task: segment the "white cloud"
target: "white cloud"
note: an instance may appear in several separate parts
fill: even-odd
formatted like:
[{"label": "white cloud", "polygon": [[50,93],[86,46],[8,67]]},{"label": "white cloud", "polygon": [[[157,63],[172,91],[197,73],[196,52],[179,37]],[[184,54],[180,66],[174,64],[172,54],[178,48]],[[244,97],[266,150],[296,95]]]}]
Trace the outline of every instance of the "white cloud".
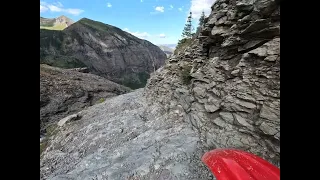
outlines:
[{"label": "white cloud", "polygon": [[182,12],[183,9],[182,8],[178,8],[178,10]]},{"label": "white cloud", "polygon": [[140,32],[142,33],[138,32],[132,32],[134,33],[130,33],[137,37],[142,38],[140,39],[145,39],[149,37],[151,37],[149,36],[151,35],[146,32]]},{"label": "white cloud", "polygon": [[82,13],[83,11],[84,13],[84,10],[78,9],[65,9],[64,12],[74,15],[76,15],[76,16]]},{"label": "white cloud", "polygon": [[112,7],[112,4],[111,3],[107,3],[107,7],[110,7],[108,8]]},{"label": "white cloud", "polygon": [[51,10],[49,11],[56,12],[60,12],[64,9],[58,7],[54,5],[48,5],[47,7]]},{"label": "white cloud", "polygon": [[143,0],[140,0],[140,2],[143,2]]},{"label": "white cloud", "polygon": [[173,5],[170,5],[170,9],[173,9],[174,8]]},{"label": "white cloud", "polygon": [[59,7],[63,7],[62,3],[60,2],[56,2],[58,3],[52,3],[55,5]]},{"label": "white cloud", "polygon": [[44,6],[40,5],[40,13],[45,12],[49,9],[48,8]]},{"label": "white cloud", "polygon": [[155,10],[160,12],[164,12],[164,7],[162,6],[157,6],[155,9]]},{"label": "white cloud", "polygon": [[205,15],[208,16],[211,12],[211,7],[216,0],[191,0],[191,5],[190,10],[192,13],[192,17],[195,19],[199,19],[201,15],[202,11],[204,11]]},{"label": "white cloud", "polygon": [[160,38],[166,38],[166,35],[162,33],[162,34],[159,35]]},{"label": "white cloud", "polygon": [[62,12],[74,15],[78,15],[82,13],[83,12],[85,11],[80,9],[67,8],[63,8],[63,6],[61,2],[58,2],[50,4],[45,2],[40,2],[40,13],[41,13],[45,12],[49,10],[51,12]]},{"label": "white cloud", "polygon": [[149,33],[145,32],[141,32],[137,31],[138,32],[133,32],[129,31],[129,29],[128,28],[124,28],[123,30],[137,37],[142,39],[146,39],[151,36]]}]

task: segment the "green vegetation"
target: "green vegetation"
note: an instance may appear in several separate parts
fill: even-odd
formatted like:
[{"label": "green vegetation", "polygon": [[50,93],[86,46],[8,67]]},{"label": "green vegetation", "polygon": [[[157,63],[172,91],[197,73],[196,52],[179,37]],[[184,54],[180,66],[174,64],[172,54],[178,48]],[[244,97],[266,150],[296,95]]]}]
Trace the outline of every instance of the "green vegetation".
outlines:
[{"label": "green vegetation", "polygon": [[201,16],[199,19],[199,26],[201,27],[204,23],[204,19],[206,18],[203,10]]},{"label": "green vegetation", "polygon": [[187,47],[191,45],[191,42],[195,39],[191,39],[186,38],[179,40],[179,41],[177,45],[175,51],[174,49],[174,54],[178,54],[178,52],[184,51],[186,48]]},{"label": "green vegetation", "polygon": [[41,29],[40,32],[40,47],[48,47],[52,46],[58,49],[61,49],[62,43],[65,35],[64,33],[60,31],[56,31],[52,30]]},{"label": "green vegetation", "polygon": [[187,22],[188,23],[186,23],[182,33],[182,37],[185,38],[191,38],[192,36],[192,29],[193,31],[192,22],[192,13],[191,11],[188,17]]},{"label": "green vegetation", "polygon": [[[42,29],[40,31],[40,63],[46,64],[57,67],[64,68],[71,68],[86,67],[84,63],[73,57],[66,55],[63,50],[64,44],[69,41],[68,36],[65,32],[61,31],[58,31]],[[76,33],[72,33],[71,31],[70,35],[72,39],[77,39],[80,45],[83,41],[82,38]],[[49,49],[52,49],[53,46],[56,52],[54,53],[48,52]]]},{"label": "green vegetation", "polygon": [[182,71],[180,72],[180,76],[183,83],[183,84],[188,85],[190,84],[192,78],[190,72],[192,67],[188,65],[184,65],[182,68]]},{"label": "green vegetation", "polygon": [[45,151],[49,144],[49,143],[48,139],[53,136],[57,134],[58,131],[57,124],[53,124],[49,125],[46,129],[46,139],[41,143],[40,144],[40,156],[41,158],[41,154]]},{"label": "green vegetation", "polygon": [[182,33],[182,39],[178,41],[176,48],[174,52],[174,54],[178,54],[178,52],[184,51],[186,47],[190,46],[192,42],[195,38],[195,35],[199,33],[200,27],[204,24],[204,20],[206,17],[204,13],[204,11],[203,10],[201,16],[199,19],[199,25],[197,29],[197,32],[195,33],[192,32],[193,28],[191,24],[192,24],[192,14],[190,11],[190,16],[189,14],[187,22],[185,25],[184,29]]},{"label": "green vegetation", "polygon": [[46,139],[44,142],[40,143],[40,155],[44,152],[48,145],[48,141]]},{"label": "green vegetation", "polygon": [[57,24],[57,25],[48,26],[50,25],[42,26],[40,26],[40,29],[55,30],[62,30],[66,28],[66,25],[61,24]]},{"label": "green vegetation", "polygon": [[193,36],[194,36],[192,24],[192,13],[191,11],[188,17],[187,22],[188,23],[186,23],[182,33],[182,39],[178,41],[177,45],[175,49],[174,54],[178,54],[178,52],[182,51],[191,44]]},{"label": "green vegetation", "polygon": [[[80,19],[77,23],[81,24],[94,31],[101,33],[108,33],[108,35],[114,36],[116,39],[117,37],[113,35],[116,33],[128,40],[129,44],[130,44],[131,41],[135,41],[138,43],[136,38],[132,38],[127,32],[125,32],[118,28],[104,23],[92,20],[85,18]],[[118,40],[122,41],[121,39]]]},{"label": "green vegetation", "polygon": [[136,74],[132,74],[124,76],[120,82],[120,84],[121,84],[132,89],[136,89],[145,87],[146,84],[148,79],[150,78],[150,75],[148,73],[144,72],[140,72]]},{"label": "green vegetation", "polygon": [[98,104],[103,103],[105,100],[105,98],[101,98],[95,103]]},{"label": "green vegetation", "polygon": [[[95,32],[101,37],[106,36],[112,36],[122,42],[124,37],[127,41],[122,44],[124,45],[119,45],[118,48],[126,48],[126,46],[133,42],[142,43],[141,41],[128,33],[116,27],[96,21],[91,20],[86,18],[84,18],[73,24],[73,28],[68,28],[62,31],[58,31],[45,29],[40,29],[40,64],[47,64],[51,66],[63,68],[68,68],[89,67],[77,58],[79,56],[73,56],[73,52],[74,50],[67,48],[75,39],[80,45],[80,46],[84,46],[86,43],[82,37],[89,31],[82,31],[81,29],[89,30]],[[145,72],[133,73],[135,72],[127,72],[118,76],[123,77],[116,82],[133,89],[141,88],[145,86],[150,75]],[[111,58],[111,54],[106,54],[110,56]],[[125,43],[129,42],[129,44]]]},{"label": "green vegetation", "polygon": [[112,26],[105,24],[101,22],[96,21],[85,18],[83,18],[76,23],[79,23],[83,25],[85,25],[100,31],[108,31],[111,27],[112,29]]},{"label": "green vegetation", "polygon": [[65,68],[75,68],[86,67],[86,65],[79,60],[75,58],[67,56],[55,55],[47,55],[42,53],[40,49],[40,62],[41,64],[45,64],[56,67]]}]

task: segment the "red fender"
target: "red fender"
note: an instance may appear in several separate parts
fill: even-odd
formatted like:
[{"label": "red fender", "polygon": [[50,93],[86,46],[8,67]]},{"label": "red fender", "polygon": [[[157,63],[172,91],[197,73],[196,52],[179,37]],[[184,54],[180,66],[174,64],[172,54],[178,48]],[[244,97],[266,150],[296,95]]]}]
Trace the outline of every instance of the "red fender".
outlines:
[{"label": "red fender", "polygon": [[244,151],[233,149],[216,149],[206,153],[202,156],[202,160],[209,168],[218,180],[280,180],[280,169],[263,159],[253,154]]}]

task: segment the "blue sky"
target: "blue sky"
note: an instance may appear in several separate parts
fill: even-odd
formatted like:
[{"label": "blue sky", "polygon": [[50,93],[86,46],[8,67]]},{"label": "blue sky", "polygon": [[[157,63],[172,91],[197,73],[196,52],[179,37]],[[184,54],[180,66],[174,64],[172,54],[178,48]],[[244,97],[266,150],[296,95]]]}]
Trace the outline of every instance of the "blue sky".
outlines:
[{"label": "blue sky", "polygon": [[52,0],[40,1],[40,16],[48,18],[52,18],[64,15],[76,21],[84,17],[118,27],[140,38],[148,40],[155,44],[176,44],[181,35],[187,17],[190,11],[192,11],[194,16],[193,23],[196,28],[199,16],[203,10],[207,16],[211,11],[211,6],[215,0],[60,0],[56,1]]}]

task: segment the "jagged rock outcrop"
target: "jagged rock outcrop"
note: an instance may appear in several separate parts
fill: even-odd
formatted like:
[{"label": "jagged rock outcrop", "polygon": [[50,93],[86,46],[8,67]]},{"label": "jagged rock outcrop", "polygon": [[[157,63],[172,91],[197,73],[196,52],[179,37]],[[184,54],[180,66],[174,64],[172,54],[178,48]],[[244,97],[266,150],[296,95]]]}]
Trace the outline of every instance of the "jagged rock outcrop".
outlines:
[{"label": "jagged rock outcrop", "polygon": [[165,66],[152,75],[147,85],[146,96],[150,104],[160,104],[168,112],[177,112],[185,121],[190,123],[195,130],[199,132],[202,144],[210,149],[227,147],[242,149],[256,154],[270,161],[280,167],[280,5],[278,0],[217,0],[212,7],[212,13],[207,17],[199,35],[186,50],[170,58]]},{"label": "jagged rock outcrop", "polygon": [[167,55],[158,47],[148,41],[140,39],[116,27],[91,20],[83,18],[62,31],[40,30],[40,63],[43,63],[58,67],[67,68],[87,67],[90,72],[104,77],[112,81],[129,87],[134,89],[137,88],[144,87],[150,74],[163,65]]},{"label": "jagged rock outcrop", "polygon": [[85,69],[75,69],[69,70],[52,67],[45,65],[40,65],[40,133],[44,133],[47,126],[71,114],[78,112],[83,109],[114,96],[125,93],[130,92],[129,88],[119,85],[104,78],[92,74],[77,72]]}]

